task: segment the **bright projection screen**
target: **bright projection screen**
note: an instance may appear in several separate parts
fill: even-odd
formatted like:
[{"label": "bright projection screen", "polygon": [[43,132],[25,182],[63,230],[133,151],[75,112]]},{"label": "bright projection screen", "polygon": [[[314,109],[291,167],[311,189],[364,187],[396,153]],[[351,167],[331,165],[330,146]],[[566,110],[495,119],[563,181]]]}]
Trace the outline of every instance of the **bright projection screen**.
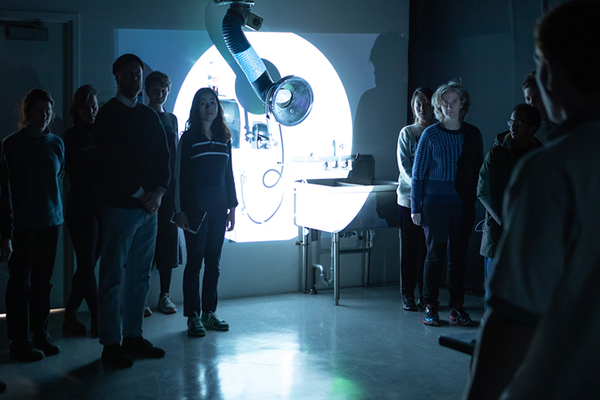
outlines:
[{"label": "bright projection screen", "polygon": [[304,179],[329,179],[346,177],[349,171],[343,168],[324,168],[325,161],[346,158],[352,154],[352,123],[360,97],[375,85],[372,65],[367,61],[377,35],[371,34],[302,34],[267,32],[250,32],[246,35],[260,57],[276,68],[275,75],[296,75],[305,79],[311,84],[314,94],[313,109],[305,121],[294,127],[279,126],[271,117],[269,140],[258,141],[252,140],[252,132],[257,132],[266,122],[265,115],[246,112],[238,101],[235,88],[236,76],[213,45],[207,32],[144,30],[117,30],[116,56],[126,53],[138,54],[146,64],[145,75],[154,70],[164,71],[171,79],[172,89],[164,108],[178,117],[180,135],[184,131],[194,93],[201,87],[216,86],[231,129],[236,139],[232,156],[237,195],[240,204],[236,210],[236,226],[234,231],[228,234],[228,239],[238,242],[289,240],[298,236],[298,228],[294,223],[294,181]]}]

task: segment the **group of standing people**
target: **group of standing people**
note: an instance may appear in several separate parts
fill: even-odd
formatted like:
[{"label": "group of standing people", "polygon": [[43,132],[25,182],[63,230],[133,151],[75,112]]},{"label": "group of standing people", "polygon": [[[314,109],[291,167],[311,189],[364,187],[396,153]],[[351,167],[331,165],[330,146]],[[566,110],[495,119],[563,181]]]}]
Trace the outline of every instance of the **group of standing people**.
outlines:
[{"label": "group of standing people", "polygon": [[[464,121],[469,107],[469,96],[459,80],[453,80],[434,91],[427,88],[417,88],[410,100],[415,122],[403,128],[399,134],[397,152],[399,171],[398,202],[401,224],[401,268],[403,308],[409,311],[425,310],[423,321],[426,325],[439,326],[438,302],[440,282],[445,271],[450,296],[449,307],[449,320],[463,326],[475,325],[464,307],[465,258],[475,218],[475,202],[478,197],[486,210],[480,253],[485,257],[485,280],[492,273],[492,260],[502,232],[502,206],[503,194],[515,166],[522,156],[543,145],[534,135],[543,124],[542,139],[547,142],[547,132],[552,125],[538,109],[543,108],[534,75],[529,74],[524,81],[523,92],[527,103],[517,105],[507,121],[509,130],[498,135],[492,148],[484,159],[481,133],[477,128]],[[419,297],[414,296],[418,283]]]},{"label": "group of standing people", "polygon": [[[72,109],[73,125],[65,134],[64,141],[50,131],[54,102],[50,94],[42,89],[31,90],[21,104],[20,130],[7,137],[0,148],[0,261],[8,261],[10,274],[6,294],[7,325],[11,358],[23,361],[35,361],[61,352],[47,331],[52,276],[61,226],[66,221],[78,262],[63,321],[63,333],[70,335],[86,335],[88,329],[76,315],[84,299],[91,313],[90,333],[104,345],[102,359],[105,365],[122,368],[133,365],[132,357],[161,358],[166,353],[144,338],[142,327],[147,301],[151,268],[155,264],[160,276],[160,293],[157,309],[166,314],[177,313],[176,307],[169,295],[172,271],[178,264],[180,252],[177,227],[184,229],[188,256],[184,274],[184,316],[188,317],[188,333],[192,336],[204,336],[206,329],[227,330],[230,326],[216,314],[219,265],[225,230],[234,228],[237,202],[231,162],[231,138],[217,94],[207,87],[196,93],[184,131],[179,141],[177,117],[163,109],[171,84],[167,75],[159,71],[150,72],[145,81],[148,107],[137,100],[141,92],[144,63],[134,54],[124,54],[112,66],[118,90],[115,97],[99,108],[97,91],[89,84],[76,90]],[[65,171],[70,183],[63,216],[60,183]],[[193,230],[189,221],[201,212],[203,216]],[[199,282],[203,261],[205,269],[201,300]],[[100,259],[99,279],[96,283],[95,268]]]},{"label": "group of standing people", "polygon": [[[506,188],[500,217],[502,237],[493,254],[493,273],[488,281],[486,297],[489,305],[474,354],[471,377],[464,398],[477,400],[498,399],[596,399],[600,388],[597,363],[600,356],[598,337],[600,330],[600,297],[597,292],[600,275],[600,251],[598,245],[600,174],[596,153],[600,142],[600,34],[600,2],[596,0],[564,1],[538,20],[535,32],[536,93],[544,105],[544,116],[557,125],[546,138],[550,140],[543,149],[531,151],[516,165]],[[516,108],[509,121],[514,142],[510,149],[504,149],[490,157],[511,165],[514,156],[540,145],[529,137],[535,126],[535,114]]]},{"label": "group of standing people", "polygon": [[416,90],[411,100],[411,107],[415,116],[415,123],[402,129],[399,136],[397,153],[400,172],[398,199],[401,218],[402,242],[402,282],[403,308],[410,311],[418,311],[414,293],[417,281],[422,281],[419,303],[425,310],[423,321],[426,325],[439,325],[438,298],[441,277],[447,266],[447,279],[450,295],[450,305],[449,319],[459,325],[470,326],[473,322],[464,307],[464,292],[465,258],[471,231],[475,217],[476,190],[479,171],[483,158],[483,147],[480,130],[464,121],[470,104],[469,95],[458,79],[440,86],[433,94],[430,89],[422,88]]}]

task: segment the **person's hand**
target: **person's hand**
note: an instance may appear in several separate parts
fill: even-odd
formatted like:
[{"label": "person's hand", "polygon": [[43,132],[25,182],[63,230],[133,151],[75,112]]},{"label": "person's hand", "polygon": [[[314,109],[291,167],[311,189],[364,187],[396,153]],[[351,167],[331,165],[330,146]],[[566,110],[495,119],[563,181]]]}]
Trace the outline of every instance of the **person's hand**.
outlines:
[{"label": "person's hand", "polygon": [[11,239],[2,239],[0,242],[0,262],[7,262],[10,258],[13,252],[12,243]]},{"label": "person's hand", "polygon": [[180,212],[176,214],[175,218],[175,222],[176,226],[180,228],[185,230],[189,230],[189,221],[187,216],[184,212]]},{"label": "person's hand", "polygon": [[156,213],[161,205],[162,199],[164,192],[160,187],[150,192],[144,192],[140,197],[140,199],[143,203],[144,209],[150,214]]},{"label": "person's hand", "polygon": [[235,208],[233,208],[228,210],[227,222],[226,227],[227,231],[231,231],[234,229],[235,225]]},{"label": "person's hand", "polygon": [[411,217],[414,224],[418,226],[421,226],[421,213],[417,213],[413,214],[411,212]]}]

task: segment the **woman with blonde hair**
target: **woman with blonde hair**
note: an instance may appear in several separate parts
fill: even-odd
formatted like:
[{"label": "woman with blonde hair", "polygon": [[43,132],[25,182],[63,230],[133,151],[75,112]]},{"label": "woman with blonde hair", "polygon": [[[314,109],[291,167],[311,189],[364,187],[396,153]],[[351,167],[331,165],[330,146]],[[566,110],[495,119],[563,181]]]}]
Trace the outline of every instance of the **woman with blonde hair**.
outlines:
[{"label": "woman with blonde hair", "polygon": [[435,114],[439,122],[428,127],[424,132],[418,144],[413,167],[411,199],[412,217],[414,224],[423,226],[426,238],[427,254],[424,266],[424,299],[426,306],[423,322],[427,325],[439,326],[438,300],[441,275],[447,267],[447,282],[450,295],[450,305],[449,320],[459,325],[470,326],[474,324],[463,305],[464,296],[465,258],[472,227],[474,223],[478,176],[483,160],[483,149],[481,133],[478,128],[464,121],[470,104],[469,95],[462,85],[460,80],[452,80],[448,84],[442,85],[435,92],[432,99]]}]

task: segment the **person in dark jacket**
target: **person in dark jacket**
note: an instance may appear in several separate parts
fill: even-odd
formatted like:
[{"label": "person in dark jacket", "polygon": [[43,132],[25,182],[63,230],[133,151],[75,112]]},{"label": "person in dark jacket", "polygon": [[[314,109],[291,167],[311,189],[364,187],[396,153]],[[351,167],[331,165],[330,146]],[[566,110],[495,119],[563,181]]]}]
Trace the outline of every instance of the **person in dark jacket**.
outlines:
[{"label": "person in dark jacket", "polygon": [[498,135],[492,148],[486,156],[479,174],[478,188],[477,192],[479,199],[486,209],[486,213],[481,245],[480,254],[485,257],[485,281],[492,274],[491,264],[502,233],[502,205],[505,189],[508,185],[512,172],[519,159],[529,152],[541,147],[542,143],[534,136],[540,126],[541,116],[535,107],[525,104],[515,106],[510,118],[507,122],[510,130]]},{"label": "person in dark jacket", "polygon": [[[160,292],[157,309],[164,314],[173,314],[177,312],[176,306],[170,296],[170,289],[172,270],[178,266],[179,252],[179,235],[177,226],[171,222],[172,217],[175,210],[175,179],[171,176],[170,184],[166,194],[162,197],[162,203],[158,213],[157,232],[154,262],[159,273],[160,281]],[[171,154],[170,163],[171,175],[175,170],[175,157],[177,145],[179,138],[177,117],[173,114],[165,111],[164,106],[171,88],[171,82],[168,76],[160,71],[154,71],[145,78],[145,90],[149,100],[148,106],[156,111],[164,128],[170,154]],[[152,313],[146,302],[145,315],[149,317]]]},{"label": "person in dark jacket", "polygon": [[[49,126],[53,118],[54,101],[49,93],[41,89],[32,89],[22,101],[20,125],[21,129],[4,139],[3,145],[10,173],[10,186],[14,217],[13,253],[8,263],[10,274],[6,290],[6,307],[8,336],[10,340],[10,353],[12,358],[23,361],[37,361],[47,356],[56,355],[61,351],[47,332],[50,307],[51,280],[54,268],[60,229],[64,221],[60,188],[64,167],[64,145],[62,139],[51,133]],[[32,342],[28,337],[32,332]]]},{"label": "person in dark jacket", "polygon": [[[13,224],[13,215],[12,204],[10,194],[9,173],[6,159],[2,145],[0,143],[0,263],[8,262],[13,252],[12,246]],[[7,387],[6,383],[0,380],[0,393],[5,391]]]},{"label": "person in dark jacket", "polygon": [[[206,328],[221,331],[229,330],[229,324],[217,316],[216,311],[218,299],[217,288],[219,273],[219,262],[224,239],[225,230],[233,230],[235,223],[235,210],[238,204],[233,177],[231,153],[231,134],[226,124],[221,106],[216,93],[211,88],[202,88],[196,93],[193,100],[187,127],[179,142],[176,165],[177,173],[176,205],[177,209],[176,224],[185,231],[188,258],[183,277],[184,315],[188,317],[188,334],[197,337],[205,336]],[[203,261],[205,265],[201,298],[200,296],[199,279]],[[196,231],[198,222],[202,222],[196,233],[190,231]]]},{"label": "person in dark jacket", "polygon": [[[163,196],[168,189],[170,177],[169,152],[163,127],[155,111],[137,101],[142,85],[143,62],[134,54],[126,54],[119,57],[112,66],[117,84],[117,95],[99,109],[94,128],[93,139],[99,155],[102,198],[104,213],[103,237],[104,243],[100,264],[98,292],[99,304],[99,342],[105,346],[102,355],[103,364],[113,367],[124,368],[134,365],[130,355],[152,358],[162,358],[165,354],[164,350],[154,346],[142,336],[144,308],[149,287],[150,271],[155,249],[157,225],[157,212]],[[122,305],[119,296],[122,271],[125,267],[123,298]]]},{"label": "person in dark jacket", "polygon": [[98,91],[90,85],[84,85],[76,91],[71,109],[74,126],[65,132],[65,168],[70,185],[66,202],[65,219],[71,238],[77,261],[77,267],[71,283],[71,293],[66,306],[62,332],[67,335],[86,336],[86,326],[77,318],[77,310],[85,299],[91,315],[91,337],[98,337],[98,315],[97,284],[95,274],[95,267],[100,255],[101,245],[101,226],[100,187],[97,151],[92,138],[92,127],[98,111]]}]

